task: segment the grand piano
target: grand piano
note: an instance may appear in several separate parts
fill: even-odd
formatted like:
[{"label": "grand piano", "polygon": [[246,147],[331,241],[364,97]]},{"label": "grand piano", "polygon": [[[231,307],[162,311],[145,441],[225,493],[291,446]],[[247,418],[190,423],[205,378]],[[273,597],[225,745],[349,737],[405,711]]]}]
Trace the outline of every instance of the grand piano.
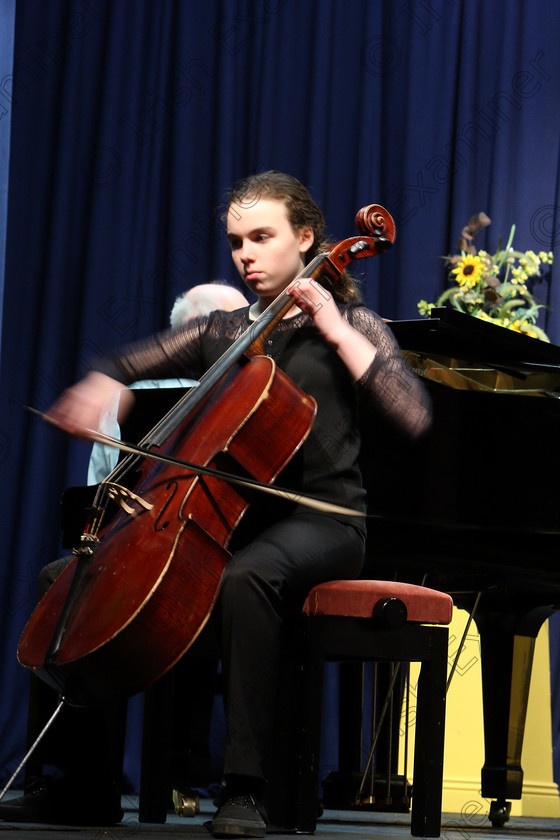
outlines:
[{"label": "grand piano", "polygon": [[435,309],[429,319],[388,323],[413,369],[423,378],[434,402],[434,425],[424,440],[410,445],[386,432],[389,444],[376,448],[377,435],[365,436],[364,469],[369,483],[370,503],[367,573],[379,577],[412,581],[449,592],[457,606],[472,612],[480,635],[484,720],[485,761],[481,776],[481,796],[492,801],[489,818],[496,827],[507,822],[512,799],[521,799],[523,780],[521,755],[535,639],[542,624],[560,605],[560,507],[554,480],[560,473],[560,348],[449,309]]}]

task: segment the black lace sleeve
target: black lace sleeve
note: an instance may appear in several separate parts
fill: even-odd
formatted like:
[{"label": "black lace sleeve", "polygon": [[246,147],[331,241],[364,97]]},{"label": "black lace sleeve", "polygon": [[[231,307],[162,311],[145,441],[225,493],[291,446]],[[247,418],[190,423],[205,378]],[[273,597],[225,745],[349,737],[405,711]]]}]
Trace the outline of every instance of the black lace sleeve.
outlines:
[{"label": "black lace sleeve", "polygon": [[[137,380],[176,377],[199,379],[210,366],[247,327],[247,309],[241,309],[231,313],[215,312],[206,317],[198,318],[180,330],[168,330],[130,345],[95,362],[93,368],[127,385]],[[431,401],[423,383],[410,369],[404,360],[394,336],[379,316],[362,306],[349,305],[343,308],[344,317],[376,347],[377,353],[373,363],[357,383],[362,413],[375,409],[410,436],[415,437],[423,433],[431,423]],[[291,329],[309,321],[308,316],[301,314],[297,325],[282,321],[276,329]]]},{"label": "black lace sleeve", "polygon": [[241,309],[231,313],[215,312],[210,315],[195,319],[182,328],[167,330],[124,347],[113,353],[93,361],[92,368],[128,385],[137,380],[179,377],[199,379],[213,360],[205,357],[205,346],[210,343],[214,346],[221,341],[224,350],[246,328],[246,309]]},{"label": "black lace sleeve", "polygon": [[432,411],[431,399],[423,383],[413,372],[403,358],[399,345],[390,330],[379,316],[366,308],[353,306],[347,309],[346,316],[353,327],[367,337],[376,348],[377,352],[373,362],[357,383],[363,411],[374,408],[412,437],[418,437],[428,429],[431,423]]}]

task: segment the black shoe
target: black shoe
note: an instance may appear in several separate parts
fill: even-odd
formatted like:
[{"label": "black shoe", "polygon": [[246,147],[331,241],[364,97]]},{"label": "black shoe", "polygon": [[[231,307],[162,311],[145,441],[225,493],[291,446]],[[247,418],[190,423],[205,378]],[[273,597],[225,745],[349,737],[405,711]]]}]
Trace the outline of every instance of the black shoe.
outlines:
[{"label": "black shoe", "polygon": [[0,819],[10,822],[40,823],[64,825],[91,826],[107,826],[119,823],[125,815],[120,803],[120,794],[116,786],[108,785],[98,788],[94,788],[84,785],[78,788],[74,785],[70,786],[65,780],[55,781],[41,780],[23,796],[0,801]]},{"label": "black shoe", "polygon": [[214,837],[264,837],[266,833],[266,825],[267,819],[264,810],[252,795],[230,797],[221,805],[214,818],[207,826]]}]

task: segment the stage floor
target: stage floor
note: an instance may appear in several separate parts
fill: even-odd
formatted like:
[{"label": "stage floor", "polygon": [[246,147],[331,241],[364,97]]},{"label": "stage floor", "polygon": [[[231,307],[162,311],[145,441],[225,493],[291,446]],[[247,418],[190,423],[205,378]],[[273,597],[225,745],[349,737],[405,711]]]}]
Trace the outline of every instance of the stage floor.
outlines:
[{"label": "stage floor", "polygon": [[[138,799],[133,796],[123,796],[125,815],[120,825],[104,828],[63,827],[42,825],[0,822],[0,840],[98,840],[163,840],[167,837],[185,840],[204,840],[211,837],[203,823],[212,818],[215,808],[210,800],[201,800],[201,813],[193,818],[180,817],[170,812],[166,823],[157,825],[138,822]],[[402,840],[410,838],[410,816],[406,814],[338,811],[325,811],[318,823],[315,838],[327,840]],[[512,817],[502,829],[495,828],[478,814],[472,821],[458,814],[444,814],[441,835],[442,840],[518,840],[536,840],[560,837],[560,819],[543,819],[523,817]],[[288,837],[287,833],[269,832],[266,837]],[[13,795],[7,794],[6,800]]]}]

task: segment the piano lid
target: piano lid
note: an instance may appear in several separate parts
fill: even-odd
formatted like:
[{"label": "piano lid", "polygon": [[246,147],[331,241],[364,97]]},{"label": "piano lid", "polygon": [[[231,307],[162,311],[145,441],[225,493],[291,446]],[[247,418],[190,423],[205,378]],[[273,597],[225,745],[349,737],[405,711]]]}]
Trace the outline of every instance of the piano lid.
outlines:
[{"label": "piano lid", "polygon": [[[560,348],[452,310],[439,310],[436,318],[417,321],[389,322],[406,356],[422,377],[433,401],[433,423],[427,434],[415,441],[407,441],[389,426],[383,428],[384,442],[380,448],[379,437],[368,428],[363,428],[361,464],[368,492],[369,512],[388,522],[387,531],[393,533],[394,555],[412,557],[411,551],[401,543],[404,530],[408,527],[416,558],[436,555],[442,546],[435,536],[439,527],[450,537],[442,552],[459,565],[465,562],[466,537],[457,536],[457,546],[451,552],[454,528],[491,530],[503,545],[502,555],[511,555],[511,563],[531,569],[546,568],[558,568],[558,549],[560,545],[560,508],[557,495],[549,489],[560,473],[560,448],[557,441],[560,424]],[[520,529],[539,537],[532,554],[514,538]],[[483,375],[496,381],[506,376],[516,381],[517,388],[481,385]],[[377,519],[368,522],[368,529],[380,539]],[[380,554],[374,542],[376,562],[388,552]],[[431,525],[430,539],[421,522]],[[539,380],[546,384],[534,387]]]},{"label": "piano lid", "polygon": [[412,368],[421,376],[454,388],[552,396],[558,397],[560,392],[560,347],[470,316],[450,308],[434,308],[430,319],[388,322]]},{"label": "piano lid", "polygon": [[489,365],[531,369],[538,365],[548,368],[560,368],[560,347],[484,321],[450,308],[434,308],[429,319],[394,321],[388,322],[402,349],[455,357],[471,361],[475,360]]}]

